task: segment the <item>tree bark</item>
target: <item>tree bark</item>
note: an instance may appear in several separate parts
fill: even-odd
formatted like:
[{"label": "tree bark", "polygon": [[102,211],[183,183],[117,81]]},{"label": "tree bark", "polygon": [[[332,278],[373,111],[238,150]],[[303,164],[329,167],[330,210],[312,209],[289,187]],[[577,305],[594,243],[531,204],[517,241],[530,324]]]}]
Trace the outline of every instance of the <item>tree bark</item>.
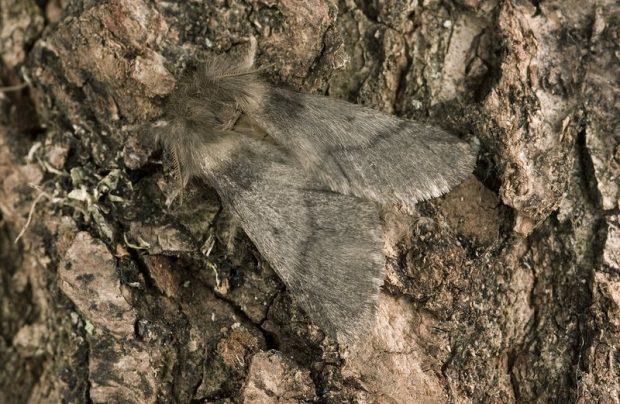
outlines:
[{"label": "tree bark", "polygon": [[[0,93],[0,402],[252,402],[546,402],[550,401],[619,402],[620,395],[620,7],[615,0],[576,1],[466,0],[439,1],[319,0],[218,0],[210,2],[176,2],[137,0],[0,0],[0,79],[5,87],[27,82],[27,89]],[[375,328],[358,344],[340,347],[310,322],[247,238],[238,231],[213,190],[196,180],[181,205],[165,206],[171,182],[160,153],[144,129],[161,113],[161,104],[186,66],[201,58],[239,49],[251,35],[258,39],[258,64],[270,81],[305,91],[329,95],[442,127],[462,137],[476,138],[481,149],[473,177],[444,197],[419,204],[413,215],[392,206],[384,208],[387,272]]]}]

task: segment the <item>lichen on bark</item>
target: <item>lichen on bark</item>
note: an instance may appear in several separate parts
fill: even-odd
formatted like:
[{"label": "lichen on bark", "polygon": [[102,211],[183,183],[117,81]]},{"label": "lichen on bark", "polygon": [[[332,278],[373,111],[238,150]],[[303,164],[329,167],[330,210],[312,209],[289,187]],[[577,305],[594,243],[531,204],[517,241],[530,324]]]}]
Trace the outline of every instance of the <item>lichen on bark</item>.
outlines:
[{"label": "lichen on bark", "polygon": [[[27,82],[28,88],[0,95],[0,402],[322,402],[491,402],[546,401],[614,402],[620,395],[618,344],[620,340],[620,176],[619,79],[620,8],[613,0],[579,1],[464,0],[444,1],[280,0],[217,0],[212,2],[31,0],[0,0],[0,79],[4,87]],[[296,89],[340,98],[432,124],[481,143],[475,175],[444,197],[420,204],[412,215],[393,206],[384,208],[387,268],[376,326],[360,344],[340,348],[313,325],[247,238],[239,232],[215,192],[196,180],[181,205],[165,206],[172,179],[145,125],[160,115],[162,102],[186,66],[198,59],[239,49],[251,35],[258,40],[258,61],[267,80]]]}]

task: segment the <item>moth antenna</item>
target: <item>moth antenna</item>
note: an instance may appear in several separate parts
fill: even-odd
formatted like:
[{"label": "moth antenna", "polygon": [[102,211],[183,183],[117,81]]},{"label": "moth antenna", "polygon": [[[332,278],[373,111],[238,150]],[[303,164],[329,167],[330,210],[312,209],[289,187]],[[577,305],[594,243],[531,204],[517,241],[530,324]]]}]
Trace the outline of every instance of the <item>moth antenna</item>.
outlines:
[{"label": "moth antenna", "polygon": [[249,43],[250,43],[248,51],[243,61],[243,64],[244,68],[249,69],[253,67],[254,65],[256,55],[257,47],[257,42],[255,37],[250,35],[249,39]]},{"label": "moth antenna", "polygon": [[178,152],[176,147],[171,148],[171,155],[173,167],[173,174],[178,184],[178,191],[173,193],[171,197],[170,204],[178,197],[179,199],[179,203],[182,204],[184,195],[184,188],[185,186],[180,163]]},{"label": "moth antenna", "polygon": [[216,76],[213,76],[213,79],[219,79],[236,77],[240,77],[250,75],[254,75],[263,70],[264,69],[250,69],[252,70],[231,71],[233,72],[223,73]]},{"label": "moth antenna", "polygon": [[246,54],[240,58],[236,58],[230,59],[228,55],[219,55],[210,61],[205,62],[204,64],[208,78],[212,80],[218,80],[227,78],[240,77],[248,75],[255,75],[264,69],[260,69],[254,68],[255,57],[257,50],[257,41],[253,36],[248,39],[249,43],[250,43]]}]

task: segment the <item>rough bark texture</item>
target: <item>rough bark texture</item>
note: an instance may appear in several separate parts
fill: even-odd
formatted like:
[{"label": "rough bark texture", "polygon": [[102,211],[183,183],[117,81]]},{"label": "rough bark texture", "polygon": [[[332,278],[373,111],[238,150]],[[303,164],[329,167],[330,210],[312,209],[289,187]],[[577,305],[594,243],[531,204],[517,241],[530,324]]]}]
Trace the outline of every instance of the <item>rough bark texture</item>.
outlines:
[{"label": "rough bark texture", "polygon": [[[154,0],[0,0],[0,79],[5,87],[29,80],[29,88],[0,95],[0,403],[45,402],[334,402],[620,402],[620,8],[615,0],[576,1],[412,0],[228,0],[173,2]],[[140,135],[142,125],[157,117],[163,100],[188,62],[239,47],[251,35],[258,39],[258,60],[270,80],[298,89],[343,98],[395,114],[439,125],[457,134],[479,138],[481,151],[475,175],[445,197],[419,205],[413,216],[388,206],[385,211],[387,274],[376,326],[358,346],[339,347],[312,325],[244,235],[236,233],[214,192],[197,181],[181,206],[165,208],[169,179],[161,166],[161,153]]]}]

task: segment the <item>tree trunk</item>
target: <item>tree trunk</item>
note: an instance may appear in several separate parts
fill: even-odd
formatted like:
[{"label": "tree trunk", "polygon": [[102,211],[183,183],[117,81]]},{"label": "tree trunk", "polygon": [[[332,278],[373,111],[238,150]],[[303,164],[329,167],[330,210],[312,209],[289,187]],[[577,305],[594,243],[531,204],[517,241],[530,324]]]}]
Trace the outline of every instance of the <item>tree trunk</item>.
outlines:
[{"label": "tree trunk", "polygon": [[[0,79],[5,87],[27,82],[27,88],[0,93],[0,403],[43,402],[361,402],[620,402],[620,8],[615,0],[576,1],[464,0],[441,1],[321,0],[228,0],[176,2],[137,0],[0,0]],[[160,115],[162,103],[187,65],[218,53],[237,50],[253,35],[258,41],[258,61],[269,81],[312,93],[326,94],[441,127],[463,137],[479,139],[480,151],[476,172],[466,182],[442,198],[420,203],[413,215],[392,206],[384,208],[387,272],[375,328],[359,343],[340,347],[312,324],[272,270],[221,207],[216,193],[199,180],[192,183],[181,204],[165,205],[172,180],[146,127]]]}]

